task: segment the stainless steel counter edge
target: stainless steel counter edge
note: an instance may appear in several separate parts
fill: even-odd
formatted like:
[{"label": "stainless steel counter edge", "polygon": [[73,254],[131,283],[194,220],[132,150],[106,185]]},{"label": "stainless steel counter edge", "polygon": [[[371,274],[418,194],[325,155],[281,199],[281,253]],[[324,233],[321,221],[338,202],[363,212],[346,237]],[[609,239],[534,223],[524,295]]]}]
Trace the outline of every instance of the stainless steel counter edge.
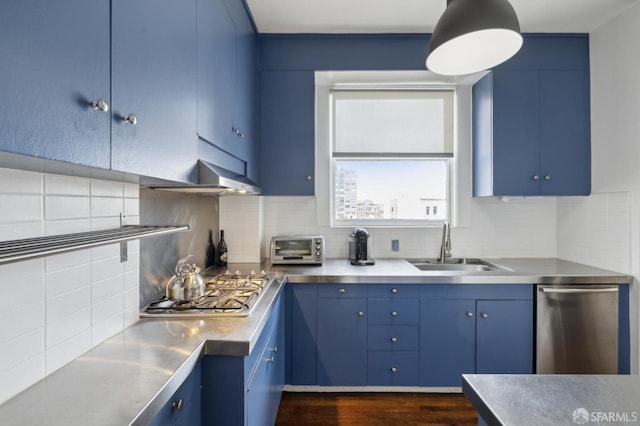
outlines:
[{"label": "stainless steel counter edge", "polygon": [[554,258],[503,258],[499,259],[483,259],[502,268],[502,271],[480,272],[420,271],[404,259],[377,259],[374,266],[353,266],[345,259],[328,259],[322,266],[272,266],[267,262],[265,268],[279,276],[286,276],[289,283],[341,283],[370,284],[383,283],[406,284],[574,284],[620,284],[629,283],[633,280],[630,275],[593,267],[586,265]]},{"label": "stainless steel counter edge", "polygon": [[221,355],[248,356],[255,346],[272,311],[274,302],[284,288],[286,280],[277,280],[267,288],[251,316],[242,318],[188,319],[143,319],[41,380],[13,398],[0,405],[0,423],[14,426],[39,424],[72,426],[77,425],[145,425],[153,418],[190,373],[198,361],[205,355]]}]

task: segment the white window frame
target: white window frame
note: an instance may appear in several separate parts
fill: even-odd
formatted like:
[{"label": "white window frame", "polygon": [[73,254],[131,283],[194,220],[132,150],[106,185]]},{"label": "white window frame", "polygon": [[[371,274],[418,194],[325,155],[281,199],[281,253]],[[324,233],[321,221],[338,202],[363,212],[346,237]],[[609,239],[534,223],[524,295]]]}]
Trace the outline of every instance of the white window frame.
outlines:
[{"label": "white window frame", "polygon": [[[351,224],[334,225],[333,216],[333,189],[331,102],[330,92],[333,87],[342,85],[368,87],[419,87],[423,89],[455,89],[454,102],[454,155],[449,167],[450,189],[448,211],[448,220],[452,226],[470,226],[470,208],[472,192],[471,153],[471,99],[472,85],[487,73],[481,73],[460,77],[442,77],[428,71],[317,71],[315,75],[315,96],[316,106],[315,136],[316,148],[315,175],[316,217],[319,226],[340,227],[351,227]],[[441,226],[443,222],[419,221],[408,224],[394,224],[389,221],[376,224],[360,223],[369,227],[418,227]]]}]

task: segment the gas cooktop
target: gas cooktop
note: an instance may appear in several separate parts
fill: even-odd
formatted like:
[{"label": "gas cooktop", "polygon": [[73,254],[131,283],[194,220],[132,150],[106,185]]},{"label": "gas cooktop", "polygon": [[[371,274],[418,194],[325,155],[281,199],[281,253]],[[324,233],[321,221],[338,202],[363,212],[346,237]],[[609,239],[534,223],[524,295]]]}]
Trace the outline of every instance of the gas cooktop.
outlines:
[{"label": "gas cooktop", "polygon": [[173,300],[164,297],[149,304],[139,316],[147,318],[171,318],[188,316],[193,317],[244,317],[249,316],[268,286],[274,279],[263,271],[259,273],[252,272],[248,274],[234,273],[228,272],[205,279],[205,292],[203,296],[195,299],[185,301]]}]

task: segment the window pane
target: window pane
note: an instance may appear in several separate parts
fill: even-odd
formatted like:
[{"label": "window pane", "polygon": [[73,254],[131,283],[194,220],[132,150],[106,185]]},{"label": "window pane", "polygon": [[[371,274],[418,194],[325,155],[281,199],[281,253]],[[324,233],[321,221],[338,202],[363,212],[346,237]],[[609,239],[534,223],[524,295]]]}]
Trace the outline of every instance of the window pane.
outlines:
[{"label": "window pane", "polygon": [[334,128],[335,152],[359,153],[363,152],[376,153],[451,153],[453,144],[453,91],[351,91],[339,90],[333,92],[334,104]]},{"label": "window pane", "polygon": [[404,220],[426,220],[443,221],[447,215],[447,187],[448,163],[447,159],[425,160],[370,160],[336,159],[334,171],[334,216],[335,220],[356,220],[360,221],[385,219]]}]

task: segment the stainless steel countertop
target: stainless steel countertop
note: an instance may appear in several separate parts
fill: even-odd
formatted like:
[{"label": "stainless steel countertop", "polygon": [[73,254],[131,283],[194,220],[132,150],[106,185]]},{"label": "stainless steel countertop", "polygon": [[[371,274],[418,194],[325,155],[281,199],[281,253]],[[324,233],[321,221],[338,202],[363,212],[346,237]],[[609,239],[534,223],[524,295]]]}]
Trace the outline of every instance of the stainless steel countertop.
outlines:
[{"label": "stainless steel countertop", "polygon": [[[277,295],[282,291],[285,279],[268,287],[251,316],[243,318],[216,319],[144,319],[93,349],[0,406],[0,423],[15,425],[45,424],[54,426],[146,424],[177,389],[201,357],[207,354],[216,354],[246,356],[250,353],[263,329]],[[269,263],[229,265],[229,269],[243,271],[266,269],[291,282],[348,283],[448,283],[452,284],[477,283],[564,283],[585,284],[630,282],[631,276],[555,259],[487,259],[514,272],[447,273],[421,272],[403,259],[377,259],[375,266],[352,266],[344,259],[329,259],[323,266],[299,267],[271,267]]]},{"label": "stainless steel countertop", "polygon": [[461,284],[612,284],[629,283],[633,277],[629,275],[553,258],[507,258],[495,259],[483,258],[483,260],[508,270],[483,272],[421,271],[403,259],[376,259],[375,265],[367,266],[352,266],[347,259],[328,259],[322,266],[303,266],[273,265],[266,263],[263,267],[279,276],[287,276],[287,281],[293,283],[376,283]]},{"label": "stainless steel countertop", "polygon": [[[463,392],[489,426],[550,426],[580,424],[640,424],[640,377],[636,375],[478,375],[464,374],[463,379]],[[575,417],[581,414],[587,416],[587,421],[580,423],[580,419]]]},{"label": "stainless steel countertop", "polygon": [[250,353],[257,341],[272,310],[274,301],[284,288],[284,282],[276,281],[269,286],[249,317],[239,318],[191,319],[143,319],[50,375],[0,406],[0,424],[17,425],[84,426],[143,425],[148,423],[186,378],[201,357],[208,354],[216,354],[246,356]]}]

